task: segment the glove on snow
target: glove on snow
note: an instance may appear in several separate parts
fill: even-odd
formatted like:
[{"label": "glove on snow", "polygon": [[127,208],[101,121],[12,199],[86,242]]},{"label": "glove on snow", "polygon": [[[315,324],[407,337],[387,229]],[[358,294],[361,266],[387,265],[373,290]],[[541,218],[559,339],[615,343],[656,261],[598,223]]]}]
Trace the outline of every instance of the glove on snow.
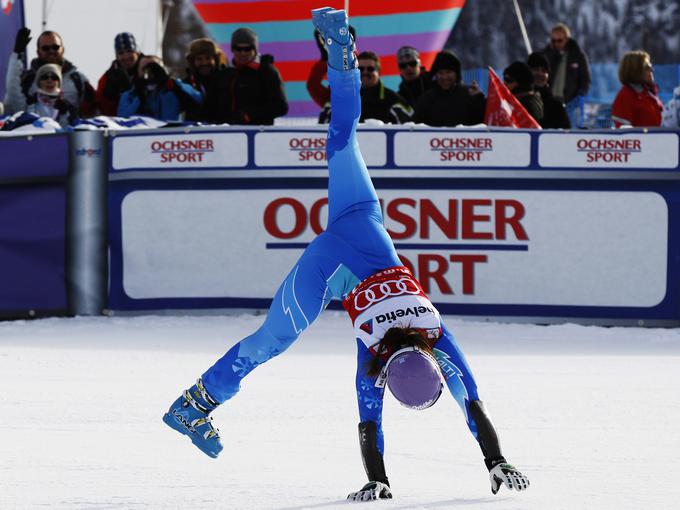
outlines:
[{"label": "glove on snow", "polygon": [[530,484],[529,479],[513,466],[505,462],[501,462],[493,467],[489,473],[492,493],[496,494],[504,483],[508,489],[520,491],[527,489]]},{"label": "glove on snow", "polygon": [[359,502],[372,501],[380,499],[392,499],[392,495],[389,486],[380,482],[370,481],[359,491],[351,493],[347,497],[347,499],[352,501]]}]

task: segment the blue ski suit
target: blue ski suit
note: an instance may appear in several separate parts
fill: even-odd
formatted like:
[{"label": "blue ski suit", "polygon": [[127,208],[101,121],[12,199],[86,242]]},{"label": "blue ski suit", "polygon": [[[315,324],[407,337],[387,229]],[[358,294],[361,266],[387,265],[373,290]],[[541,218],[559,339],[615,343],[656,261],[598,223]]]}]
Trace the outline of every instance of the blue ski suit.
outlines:
[{"label": "blue ski suit", "polygon": [[[333,298],[343,298],[360,282],[386,268],[402,265],[384,226],[380,205],[358,145],[356,131],[361,110],[359,70],[337,71],[328,67],[333,115],[329,126],[327,143],[329,215],[327,229],[310,244],[277,290],[265,321],[257,331],[237,343],[201,377],[208,394],[221,403],[231,398],[239,391],[240,383],[254,368],[286,350],[317,317]],[[433,352],[441,368],[448,387],[464,413],[471,432],[477,439],[477,427],[470,413],[469,402],[478,400],[476,384],[469,368],[451,333],[442,325],[442,335],[434,346]],[[383,454],[384,442],[381,424],[384,388],[375,386],[376,376],[368,376],[367,365],[373,355],[364,343],[357,339],[358,351],[356,382],[360,420],[376,422],[378,450]]]}]

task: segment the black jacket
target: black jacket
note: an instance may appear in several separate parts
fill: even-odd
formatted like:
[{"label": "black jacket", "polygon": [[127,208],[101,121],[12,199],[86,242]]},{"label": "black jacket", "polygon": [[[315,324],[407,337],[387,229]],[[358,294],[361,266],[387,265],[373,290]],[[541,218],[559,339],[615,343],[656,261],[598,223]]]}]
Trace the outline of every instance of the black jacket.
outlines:
[{"label": "black jacket", "polygon": [[571,129],[571,124],[566,109],[563,103],[553,97],[549,87],[536,88],[536,91],[540,93],[543,103],[543,119],[539,122],[544,129]]},{"label": "black jacket", "polygon": [[186,120],[214,124],[229,123],[232,118],[232,103],[231,82],[236,72],[235,69],[221,65],[206,78],[194,73],[191,69],[187,69],[187,75],[184,81],[202,93],[204,100],[202,105],[198,104],[189,97],[181,98],[186,115]]},{"label": "black jacket", "polygon": [[[591,76],[589,64],[587,56],[573,39],[569,39],[566,45],[566,51],[567,65],[565,81],[564,98],[562,98],[566,104],[575,97],[579,95],[583,96],[587,95],[591,82]],[[551,80],[555,78],[560,61],[560,52],[548,45],[544,52],[550,63],[550,76]]]},{"label": "black jacket", "polygon": [[411,107],[415,107],[419,99],[425,91],[430,89],[435,85],[431,75],[423,68],[421,68],[421,73],[415,80],[409,81],[405,81],[403,78],[399,86],[398,92],[408,103]]},{"label": "black jacket", "polygon": [[262,62],[253,62],[245,66],[236,67],[230,83],[232,104],[231,124],[252,124],[273,125],[275,118],[285,115],[288,111],[288,105],[280,73],[268,59]]},{"label": "black jacket", "polygon": [[379,80],[379,84],[370,88],[361,87],[361,112],[360,123],[367,119],[377,119],[387,123],[399,124],[411,120],[412,110],[404,98],[394,91],[384,86],[383,82]]},{"label": "black jacket", "polygon": [[421,97],[416,106],[413,121],[417,123],[423,123],[437,127],[447,126],[452,127],[460,124],[467,125],[475,125],[483,122],[486,103],[484,95],[480,93],[471,94],[468,86],[460,84],[450,90],[443,90],[436,83],[433,88],[425,92]]},{"label": "black jacket", "polygon": [[536,121],[537,123],[541,124],[544,116],[544,107],[541,95],[538,93],[531,93],[528,92],[516,95],[517,99],[527,111]]}]

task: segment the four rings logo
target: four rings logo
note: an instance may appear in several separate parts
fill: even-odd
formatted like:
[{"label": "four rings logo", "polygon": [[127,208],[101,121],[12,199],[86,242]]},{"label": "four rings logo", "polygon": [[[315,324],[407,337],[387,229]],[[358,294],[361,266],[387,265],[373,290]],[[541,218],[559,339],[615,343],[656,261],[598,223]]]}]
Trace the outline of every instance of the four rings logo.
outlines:
[{"label": "four rings logo", "polygon": [[191,139],[159,140],[151,142],[150,149],[153,154],[160,154],[160,163],[203,163],[205,155],[215,151],[213,139],[205,138],[193,138]]},{"label": "four rings logo", "polygon": [[586,153],[586,161],[590,163],[604,162],[607,163],[628,163],[630,159],[631,154],[642,152],[640,139],[618,139],[584,138],[578,140],[576,144],[578,152]]},{"label": "four rings logo", "polygon": [[393,297],[408,294],[420,294],[421,291],[417,284],[409,277],[403,277],[396,280],[391,280],[375,283],[357,293],[354,298],[354,305],[357,311],[362,311],[379,302],[389,297]]},{"label": "four rings logo", "polygon": [[487,152],[493,152],[493,139],[484,137],[432,137],[429,142],[430,150],[439,152],[439,161],[481,161],[482,155]]},{"label": "four rings logo", "polygon": [[289,140],[289,150],[294,153],[297,153],[298,161],[326,161],[326,137],[294,137]]},{"label": "four rings logo", "polygon": [[1,6],[2,10],[5,15],[9,15],[12,9],[14,2],[14,0],[1,0]]}]

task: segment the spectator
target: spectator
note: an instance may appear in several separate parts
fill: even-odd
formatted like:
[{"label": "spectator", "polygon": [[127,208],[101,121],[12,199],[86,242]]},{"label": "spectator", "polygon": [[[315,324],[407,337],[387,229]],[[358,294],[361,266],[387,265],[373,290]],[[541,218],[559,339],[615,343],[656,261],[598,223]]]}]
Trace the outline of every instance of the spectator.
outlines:
[{"label": "spectator", "polygon": [[152,56],[145,56],[140,59],[137,72],[131,88],[122,94],[119,102],[118,115],[124,117],[135,115],[146,116],[165,121],[174,121],[181,120],[182,104],[192,101],[199,103],[203,103],[203,98],[200,92],[178,79],[171,79],[163,65],[160,58]]},{"label": "spectator", "polygon": [[0,103],[0,117],[4,116],[4,104],[1,100]]},{"label": "spectator", "polygon": [[114,47],[116,58],[112,63],[109,69],[103,74],[98,83],[96,94],[98,108],[101,114],[114,117],[117,113],[120,96],[131,87],[140,59],[143,55],[139,52],[135,38],[131,33],[123,32],[115,36]]},{"label": "spectator", "polygon": [[540,95],[534,91],[533,82],[533,74],[530,67],[525,62],[515,61],[504,70],[503,76],[505,85],[512,93],[532,117],[540,124],[543,118],[543,114],[544,106]]},{"label": "spectator", "polygon": [[[318,30],[314,29],[314,39],[316,44],[319,49],[321,56],[319,60],[313,64],[307,79],[306,85],[309,95],[318,106],[330,110],[330,91],[329,87],[323,84],[325,78],[327,73],[327,62],[328,56],[325,48],[323,39]],[[356,42],[356,32],[353,26],[349,25],[349,31]]]},{"label": "spectator", "polygon": [[397,62],[402,80],[400,84],[398,92],[408,103],[411,107],[415,107],[418,100],[426,90],[429,90],[434,84],[432,77],[421,64],[418,50],[409,46],[402,46],[397,53]]},{"label": "spectator", "polygon": [[423,123],[433,126],[440,126],[475,125],[483,122],[486,103],[485,98],[475,82],[470,86],[462,84],[461,63],[453,53],[445,50],[437,54],[431,70],[432,74],[435,78],[435,84],[433,88],[423,93],[416,106],[413,120],[418,123]]},{"label": "spectator", "polygon": [[551,28],[550,42],[544,51],[550,63],[551,89],[554,97],[565,104],[570,117],[571,125],[580,128],[584,127],[584,99],[588,92],[591,82],[591,74],[587,56],[571,36],[570,30],[564,23],[560,23]]},{"label": "spectator", "polygon": [[228,123],[231,117],[232,97],[230,86],[235,70],[227,67],[225,55],[215,42],[207,38],[193,40],[186,56],[189,65],[185,81],[195,89],[200,92],[204,99],[203,104],[190,100],[186,105],[186,120],[214,124]]},{"label": "spectator", "polygon": [[5,103],[8,113],[14,113],[20,110],[20,105],[28,102],[29,98],[35,96],[37,92],[36,74],[38,69],[44,65],[50,63],[60,66],[62,79],[61,88],[65,100],[70,104],[76,106],[79,115],[84,117],[94,115],[96,111],[95,98],[95,91],[85,75],[78,70],[76,66],[64,58],[64,47],[62,39],[56,32],[50,31],[43,32],[37,39],[37,58],[33,59],[28,69],[24,69],[23,60],[27,46],[31,39],[29,28],[22,27],[17,33],[14,50],[8,65],[7,83],[16,82],[16,76],[20,76],[20,90],[24,97],[14,96],[18,103],[6,99]]},{"label": "spectator", "polygon": [[619,65],[619,79],[622,85],[612,105],[612,117],[615,127],[629,126],[640,127],[647,127],[660,126],[662,122],[663,105],[658,96],[658,88],[654,81],[654,74],[649,54],[643,51],[633,51],[625,54]]},{"label": "spectator", "polygon": [[546,129],[571,129],[571,124],[565,107],[562,102],[554,98],[549,86],[549,62],[545,55],[538,52],[533,52],[528,58],[527,62],[533,75],[534,90],[540,94],[543,104],[543,118],[540,122],[541,126]]},{"label": "spectator", "polygon": [[23,111],[56,120],[62,127],[66,127],[74,122],[77,117],[77,108],[64,99],[63,91],[61,87],[62,79],[61,67],[56,64],[44,64],[35,72],[35,83],[32,88],[37,91],[27,98],[23,95],[19,79],[15,80],[8,91],[8,97],[17,108],[16,112]]},{"label": "spectator", "polygon": [[384,86],[380,76],[380,59],[376,53],[369,51],[360,52],[357,58],[361,78],[361,113],[360,122],[370,119],[376,119],[386,123],[399,124],[410,120],[413,112],[406,100],[394,91]]},{"label": "spectator", "polygon": [[231,88],[233,93],[231,124],[253,124],[272,125],[276,117],[285,115],[288,111],[288,105],[280,73],[273,64],[273,57],[269,55],[259,56],[258,51],[258,36],[254,31],[248,28],[239,28],[232,34],[231,43],[235,72],[232,78]]}]

